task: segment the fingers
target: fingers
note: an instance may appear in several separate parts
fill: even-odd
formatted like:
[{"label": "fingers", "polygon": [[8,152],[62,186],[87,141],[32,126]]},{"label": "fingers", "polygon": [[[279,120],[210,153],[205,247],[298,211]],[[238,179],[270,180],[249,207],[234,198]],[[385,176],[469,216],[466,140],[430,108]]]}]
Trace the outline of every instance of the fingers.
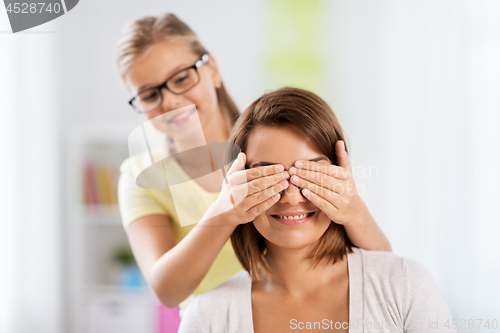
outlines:
[{"label": "fingers", "polygon": [[289,172],[285,171],[283,172],[268,176],[259,178],[252,181],[248,183],[248,187],[249,194],[253,194],[257,192],[261,191],[273,185],[277,184],[281,182],[286,182],[286,181],[289,177]]},{"label": "fingers", "polygon": [[[331,212],[335,213],[339,210],[332,203],[306,188],[304,188],[301,193],[319,209],[324,212]],[[327,215],[331,218],[332,218],[328,213]]]},{"label": "fingers", "polygon": [[349,177],[351,170],[342,167],[329,164],[322,162],[318,162],[299,160],[294,163],[294,167],[290,168],[290,174],[293,174],[294,170],[291,169],[300,170],[298,169],[313,171],[321,173],[338,179],[345,180]]},{"label": "fingers", "polygon": [[291,168],[290,173],[299,177],[300,178],[340,194],[343,192],[343,189],[346,182],[345,180],[341,180],[337,178],[329,176],[324,173],[314,171],[310,171],[306,169],[299,169]]},{"label": "fingers", "polygon": [[258,178],[268,176],[277,173],[283,172],[284,170],[284,166],[280,164],[275,164],[277,165],[273,165],[257,167],[246,170],[247,182],[249,182],[253,180]]},{"label": "fingers", "polygon": [[265,212],[280,200],[280,196],[279,192],[272,197],[257,205],[248,210],[248,215],[251,216],[252,221],[255,217],[256,217]]},{"label": "fingers", "polygon": [[280,183],[272,186],[261,191],[250,195],[241,203],[245,211],[248,211],[252,209],[273,197],[277,198],[276,202],[279,197],[274,197],[289,186],[291,185],[285,180]]},{"label": "fingers", "polygon": [[342,198],[339,194],[325,187],[321,186],[309,181],[305,180],[294,175],[290,179],[291,183],[295,185],[304,189],[308,189],[309,191],[313,193],[317,196],[325,200],[335,207],[338,208],[341,203]]},{"label": "fingers", "polygon": [[230,182],[231,185],[237,185],[245,183],[250,182],[258,178],[269,176],[274,174],[283,172],[284,170],[283,165],[277,164],[273,165],[257,167],[234,173],[231,177]]}]

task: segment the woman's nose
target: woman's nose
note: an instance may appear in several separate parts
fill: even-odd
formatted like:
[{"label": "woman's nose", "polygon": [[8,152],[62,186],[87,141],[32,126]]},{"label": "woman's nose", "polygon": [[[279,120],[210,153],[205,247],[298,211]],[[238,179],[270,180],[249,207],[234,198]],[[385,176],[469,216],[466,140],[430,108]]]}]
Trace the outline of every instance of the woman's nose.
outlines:
[{"label": "woman's nose", "polygon": [[291,205],[292,206],[294,206],[307,200],[302,194],[299,188],[296,186],[290,183],[290,184],[283,192],[282,190],[281,196],[280,203],[287,203]]}]

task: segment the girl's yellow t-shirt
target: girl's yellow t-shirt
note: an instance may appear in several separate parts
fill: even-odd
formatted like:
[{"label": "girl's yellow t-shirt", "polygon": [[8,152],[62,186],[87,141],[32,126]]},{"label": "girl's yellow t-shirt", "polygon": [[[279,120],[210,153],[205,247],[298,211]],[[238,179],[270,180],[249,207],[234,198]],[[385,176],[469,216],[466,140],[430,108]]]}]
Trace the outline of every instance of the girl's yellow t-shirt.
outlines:
[{"label": "girl's yellow t-shirt", "polygon": [[[120,212],[124,229],[136,219],[153,214],[162,214],[168,216],[171,223],[175,238],[177,243],[181,241],[197,223],[203,214],[217,198],[220,193],[208,192],[188,176],[174,159],[167,159],[167,167],[170,173],[174,173],[181,179],[186,180],[182,185],[190,195],[183,200],[176,200],[175,204],[169,189],[147,189],[139,187],[136,183],[132,166],[141,156],[128,158],[120,165],[120,176],[118,184],[118,195]],[[200,294],[216,287],[238,272],[243,269],[236,257],[229,239],[215,260],[212,266],[198,287],[194,290],[194,295]],[[182,313],[189,302],[194,297],[190,297],[180,305]],[[178,209],[183,221],[184,228],[180,225],[178,217]]]}]

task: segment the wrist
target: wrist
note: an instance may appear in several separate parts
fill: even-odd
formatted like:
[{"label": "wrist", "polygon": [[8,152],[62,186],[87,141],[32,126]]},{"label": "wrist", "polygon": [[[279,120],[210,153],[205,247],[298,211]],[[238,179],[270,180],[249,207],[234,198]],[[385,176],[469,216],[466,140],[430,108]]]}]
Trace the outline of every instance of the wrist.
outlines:
[{"label": "wrist", "polygon": [[374,220],[363,200],[358,195],[358,207],[357,211],[355,215],[349,224],[351,227],[362,228],[366,227],[368,225],[372,222],[374,221]]},{"label": "wrist", "polygon": [[214,216],[206,217],[203,218],[198,224],[198,225],[211,227],[219,227],[233,231],[235,231],[234,230],[238,224],[235,223],[233,218],[230,216],[229,212],[224,212]]}]

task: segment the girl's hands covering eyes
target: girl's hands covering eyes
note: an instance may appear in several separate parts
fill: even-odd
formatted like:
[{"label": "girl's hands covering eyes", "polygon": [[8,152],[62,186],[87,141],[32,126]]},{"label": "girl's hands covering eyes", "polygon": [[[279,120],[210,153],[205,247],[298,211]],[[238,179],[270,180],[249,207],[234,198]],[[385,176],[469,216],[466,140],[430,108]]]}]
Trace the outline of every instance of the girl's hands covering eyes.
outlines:
[{"label": "girl's hands covering eyes", "polygon": [[295,162],[294,166],[289,170],[291,183],[302,188],[302,194],[329,217],[334,222],[340,224],[345,225],[358,220],[361,212],[365,209],[362,200],[357,191],[353,177],[352,170],[343,141],[337,141],[335,148],[336,154],[339,166],[318,162],[305,161],[301,160]]},{"label": "girl's hands covering eyes", "polygon": [[254,218],[266,211],[278,201],[280,197],[280,192],[287,188],[289,185],[288,181],[289,175],[284,169],[283,165],[278,164],[266,166],[262,166],[244,170],[246,159],[245,153],[240,153],[227,173],[220,195],[205,214],[205,218],[209,218],[224,214],[229,223],[236,225],[252,222]]}]

